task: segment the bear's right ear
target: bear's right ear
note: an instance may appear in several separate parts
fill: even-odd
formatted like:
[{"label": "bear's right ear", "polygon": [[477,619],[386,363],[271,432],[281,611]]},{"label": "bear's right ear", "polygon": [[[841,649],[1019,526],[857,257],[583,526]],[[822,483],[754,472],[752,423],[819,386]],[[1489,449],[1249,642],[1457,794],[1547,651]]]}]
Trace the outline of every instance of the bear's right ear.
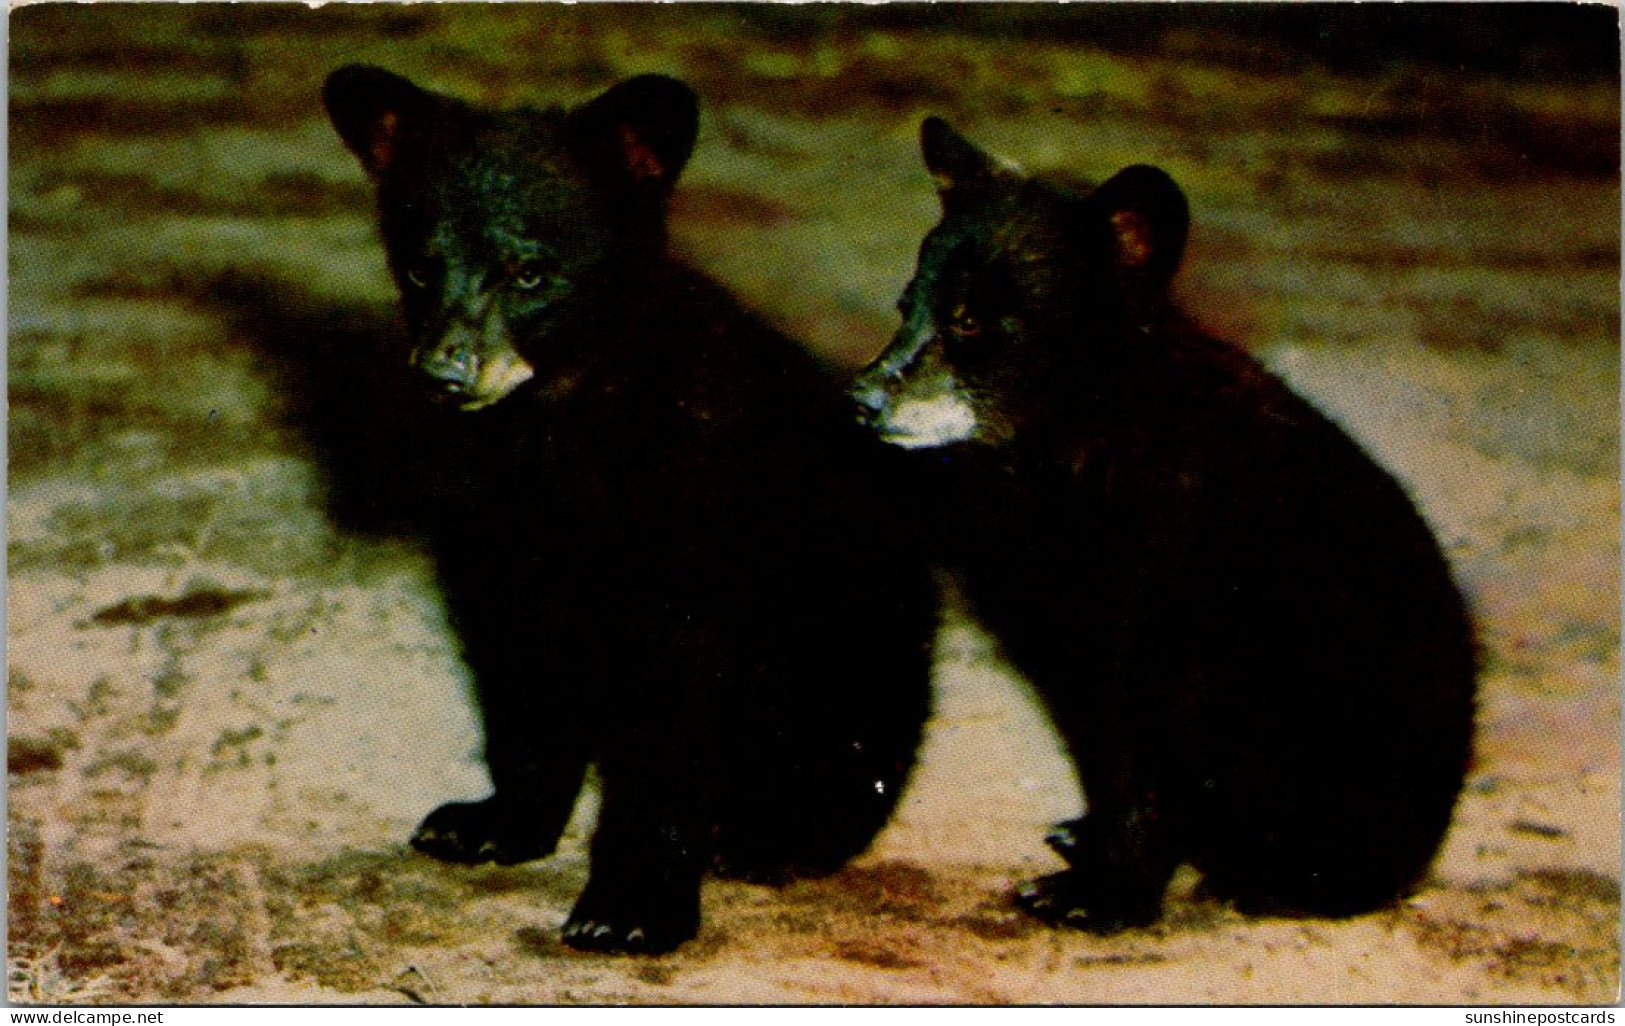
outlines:
[{"label": "bear's right ear", "polygon": [[939,195],[945,208],[985,188],[1007,170],[1001,163],[978,148],[941,118],[933,116],[925,119],[921,127],[921,150],[925,165],[935,180]]},{"label": "bear's right ear", "polygon": [[421,136],[441,99],[400,76],[376,67],[350,64],[335,71],[326,79],[322,94],[331,122],[344,142],[376,183],[399,165],[408,139]]}]

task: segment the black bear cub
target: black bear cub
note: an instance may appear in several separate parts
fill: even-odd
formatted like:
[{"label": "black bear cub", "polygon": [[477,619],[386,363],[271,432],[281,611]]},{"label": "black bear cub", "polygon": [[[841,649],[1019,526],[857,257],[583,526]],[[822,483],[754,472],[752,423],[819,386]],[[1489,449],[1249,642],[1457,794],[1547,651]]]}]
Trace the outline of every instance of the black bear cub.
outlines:
[{"label": "black bear cub", "polygon": [[938,181],[944,216],[923,242],[916,275],[901,299],[902,329],[853,387],[861,421],[902,448],[918,522],[927,521],[967,603],[1043,697],[1078,766],[1087,812],[1049,838],[1072,868],[1020,887],[1017,902],[1047,920],[1104,933],[1156,920],[1173,870],[1187,862],[1202,872],[1204,890],[1252,913],[1343,916],[1390,904],[1420,883],[1445,832],[1470,758],[1476,652],[1465,607],[1432,535],[1402,489],[1341,430],[1240,350],[1204,335],[1173,307],[1166,292],[1186,243],[1187,201],[1166,173],[1140,165],[1091,190],[1018,174],[982,153],[942,121],[930,118],[921,131],[925,163]]},{"label": "black bear cub", "polygon": [[833,870],[866,847],[887,819],[912,764],[929,701],[929,646],[937,615],[929,566],[884,535],[866,461],[874,442],[851,420],[841,383],[796,345],[741,310],[720,287],[667,254],[666,199],[690,153],[697,129],[697,102],[685,84],[656,75],[630,79],[574,110],[487,110],[426,90],[381,69],[351,65],[330,75],[323,96],[334,126],[376,186],[379,222],[410,335],[434,429],[422,452],[378,454],[380,459],[436,461],[436,480],[456,479],[430,513],[439,577],[478,692],[494,794],[481,801],[448,804],[429,814],[411,841],[446,861],[516,863],[552,853],[593,762],[603,787],[588,882],[563,932],[580,949],[657,952],[675,947],[698,930],[700,877],[710,868],[760,881]]}]

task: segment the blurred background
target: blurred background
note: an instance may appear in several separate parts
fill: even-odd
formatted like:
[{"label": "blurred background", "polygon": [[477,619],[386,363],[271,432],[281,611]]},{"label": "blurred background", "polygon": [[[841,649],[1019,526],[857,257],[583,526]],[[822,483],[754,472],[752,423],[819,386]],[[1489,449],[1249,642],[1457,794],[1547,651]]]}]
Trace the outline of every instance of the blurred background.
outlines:
[{"label": "blurred background", "polygon": [[[10,15],[8,666],[11,994],[16,1000],[713,1001],[1575,1001],[1617,996],[1619,836],[1619,28],[1616,8],[1562,4],[301,5],[203,4],[26,5]],[[938,709],[913,797],[870,858],[834,882],[781,894],[726,884],[708,891],[708,932],[684,954],[638,966],[571,955],[551,940],[585,865],[578,844],[539,868],[456,870],[406,855],[400,843],[427,808],[485,786],[460,668],[412,524],[411,422],[384,366],[397,331],[367,183],[328,125],[317,94],[329,70],[361,60],[481,103],[574,104],[640,71],[683,77],[702,97],[701,138],[673,205],[675,246],[830,361],[852,368],[880,350],[937,202],[916,150],[919,120],[934,113],[1020,166],[1101,179],[1127,163],[1158,163],[1187,189],[1195,227],[1177,289],[1193,317],[1253,351],[1342,422],[1407,484],[1438,533],[1479,616],[1485,663],[1478,766],[1430,890],[1390,919],[1313,927],[1247,922],[1194,900],[1159,933],[1104,939],[1036,932],[1002,903],[1007,882],[1044,868],[1043,824],[1076,809],[1076,791],[1041,721],[971,627],[951,617],[940,652]]]}]

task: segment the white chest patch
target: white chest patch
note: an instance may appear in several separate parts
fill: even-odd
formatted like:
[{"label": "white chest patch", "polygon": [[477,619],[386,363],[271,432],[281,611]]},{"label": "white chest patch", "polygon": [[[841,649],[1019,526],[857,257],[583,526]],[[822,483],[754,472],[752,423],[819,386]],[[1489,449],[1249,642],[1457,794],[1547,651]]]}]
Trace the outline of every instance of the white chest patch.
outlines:
[{"label": "white chest patch", "polygon": [[906,448],[932,448],[973,439],[977,426],[976,414],[964,397],[956,392],[948,392],[926,400],[905,399],[892,408],[883,425],[883,441]]}]

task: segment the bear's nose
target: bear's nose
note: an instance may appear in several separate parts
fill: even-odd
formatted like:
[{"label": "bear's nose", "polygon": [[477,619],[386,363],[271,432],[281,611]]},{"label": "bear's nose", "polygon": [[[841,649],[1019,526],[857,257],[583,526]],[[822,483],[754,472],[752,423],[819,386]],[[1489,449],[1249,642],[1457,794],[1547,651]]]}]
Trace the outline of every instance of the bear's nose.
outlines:
[{"label": "bear's nose", "polygon": [[880,366],[872,366],[862,372],[851,383],[850,398],[856,408],[856,419],[866,428],[880,428],[894,402],[892,395],[892,375]]},{"label": "bear's nose", "polygon": [[851,394],[856,406],[855,415],[859,424],[868,427],[873,427],[879,422],[887,407],[886,397],[882,390],[874,389],[854,389]]},{"label": "bear's nose", "polygon": [[850,397],[858,407],[857,416],[861,423],[869,424],[877,416],[885,411],[889,404],[889,396],[885,385],[886,375],[876,367],[872,366],[859,374],[849,391]]},{"label": "bear's nose", "polygon": [[462,393],[472,386],[477,373],[477,359],[468,348],[453,343],[440,345],[425,355],[421,349],[415,361],[419,371],[448,393]]}]

